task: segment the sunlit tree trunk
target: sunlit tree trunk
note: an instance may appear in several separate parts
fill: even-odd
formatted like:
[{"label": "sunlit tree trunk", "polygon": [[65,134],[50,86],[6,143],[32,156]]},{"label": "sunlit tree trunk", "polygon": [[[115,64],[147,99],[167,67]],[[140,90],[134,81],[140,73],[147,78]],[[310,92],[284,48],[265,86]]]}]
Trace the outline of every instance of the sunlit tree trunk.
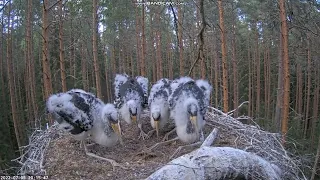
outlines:
[{"label": "sunlit tree trunk", "polygon": [[59,34],[59,51],[60,65],[61,81],[62,87],[62,91],[65,92],[67,91],[66,77],[65,66],[64,52],[63,35],[63,12],[62,5],[63,7],[62,0],[59,0]]},{"label": "sunlit tree trunk", "polygon": [[281,35],[283,39],[282,47],[283,53],[283,69],[284,81],[283,102],[282,123],[281,129],[282,135],[282,142],[285,143],[287,133],[288,129],[288,124],[289,106],[290,98],[289,100],[290,94],[290,79],[289,64],[288,43],[288,36],[287,21],[286,23],[287,18],[285,8],[285,0],[279,0],[280,8],[281,31]]},{"label": "sunlit tree trunk", "polygon": [[97,96],[98,98],[102,98],[101,88],[100,77],[100,71],[98,59],[97,40],[98,22],[98,17],[97,13],[98,7],[98,0],[94,0],[93,3],[93,14],[92,12],[93,24],[92,33],[93,33],[92,37],[93,49],[93,58],[94,64],[95,78],[96,82]]},{"label": "sunlit tree trunk", "polygon": [[229,107],[228,106],[228,76],[227,59],[226,40],[225,36],[224,19],[224,12],[222,4],[222,0],[218,0],[219,13],[219,17],[221,34],[221,44],[222,58],[222,62],[223,80],[222,78],[223,86],[223,110],[224,112],[228,112]]}]

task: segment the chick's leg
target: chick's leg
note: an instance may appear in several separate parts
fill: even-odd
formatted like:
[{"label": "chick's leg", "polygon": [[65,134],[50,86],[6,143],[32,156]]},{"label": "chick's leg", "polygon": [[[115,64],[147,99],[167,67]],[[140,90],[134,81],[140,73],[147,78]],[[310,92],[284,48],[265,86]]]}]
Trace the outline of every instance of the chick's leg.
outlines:
[{"label": "chick's leg", "polygon": [[166,133],[162,141],[167,141],[169,137],[169,135],[173,133],[174,131],[175,133],[176,128],[175,128],[170,131],[171,132]]},{"label": "chick's leg", "polygon": [[88,151],[86,144],[85,145],[84,141],[81,141],[81,143],[84,147],[86,155],[102,160],[107,161],[110,163],[111,163],[112,167],[113,167],[113,171],[115,171],[115,167],[119,167],[123,169],[129,169],[125,167],[115,161],[115,160],[102,157]]},{"label": "chick's leg", "polygon": [[140,134],[138,138],[138,139],[143,138],[141,139],[145,140],[149,138],[149,135],[145,133],[142,129],[142,124],[140,123],[138,123],[138,126],[140,130]]}]

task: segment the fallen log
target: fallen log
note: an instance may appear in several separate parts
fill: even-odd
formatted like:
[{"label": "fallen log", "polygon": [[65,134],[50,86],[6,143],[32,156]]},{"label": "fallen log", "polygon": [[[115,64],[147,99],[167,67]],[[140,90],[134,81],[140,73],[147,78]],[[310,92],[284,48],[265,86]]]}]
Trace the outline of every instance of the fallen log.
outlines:
[{"label": "fallen log", "polygon": [[146,180],[155,180],[162,179],[160,180],[171,179],[169,180],[180,179],[200,180],[209,179],[261,179],[276,180],[281,179],[281,170],[275,165],[254,154],[242,150],[229,147],[213,147],[203,146],[192,152],[179,157],[173,160],[149,176]]}]

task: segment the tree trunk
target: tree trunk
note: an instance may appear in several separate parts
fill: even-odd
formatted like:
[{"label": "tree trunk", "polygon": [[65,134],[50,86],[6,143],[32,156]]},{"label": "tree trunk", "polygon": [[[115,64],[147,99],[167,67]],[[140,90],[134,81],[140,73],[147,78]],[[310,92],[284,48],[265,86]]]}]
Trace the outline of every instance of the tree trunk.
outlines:
[{"label": "tree trunk", "polygon": [[100,72],[98,58],[97,41],[98,22],[98,17],[97,13],[98,7],[98,0],[94,0],[93,3],[93,14],[92,12],[93,24],[92,30],[93,32],[92,36],[93,50],[93,54],[94,68],[96,84],[97,93],[97,97],[101,99],[102,97],[100,79]]},{"label": "tree trunk", "polygon": [[219,100],[219,78],[220,80],[219,76],[220,76],[219,70],[219,66],[218,68],[219,62],[217,61],[219,61],[217,53],[218,49],[217,51],[217,45],[216,47],[217,41],[216,36],[216,32],[214,29],[213,42],[213,50],[214,66],[214,84],[213,82],[214,86],[215,99],[214,103],[215,101],[215,106],[218,107],[219,103],[218,98]]},{"label": "tree trunk", "polygon": [[178,38],[179,54],[179,62],[180,76],[183,76],[185,71],[184,69],[184,65],[183,48],[183,41],[182,37],[183,39],[182,25],[183,21],[182,16],[181,8],[180,6],[176,8],[178,8]]},{"label": "tree trunk", "polygon": [[[112,88],[112,87],[113,86],[109,87],[110,85],[110,81],[109,81],[110,79],[108,74],[109,72],[109,67],[110,65],[108,64],[107,55],[108,54],[104,53],[104,59],[103,63],[104,62],[103,64],[105,68],[105,75],[106,83],[105,81],[106,85],[106,93],[107,97],[105,99],[108,101],[106,102],[111,102],[111,97],[109,95],[109,90],[113,89]],[[104,52],[107,52],[106,48],[104,48]]]},{"label": "tree trunk", "polygon": [[223,80],[223,108],[224,112],[228,112],[229,107],[228,106],[228,76],[227,61],[227,57],[226,42],[225,33],[223,11],[222,0],[218,0],[219,13],[219,17],[221,33],[221,44],[222,58],[222,62]]},{"label": "tree trunk", "polygon": [[157,47],[156,51],[156,55],[158,64],[157,70],[158,68],[158,72],[157,75],[158,73],[157,79],[161,79],[163,76],[163,66],[161,52],[161,17],[160,19],[161,13],[161,9],[159,8],[157,8],[157,12],[156,17],[158,26],[156,27],[158,27],[156,31],[156,49]]},{"label": "tree trunk", "polygon": [[88,83],[87,72],[88,74],[87,66],[86,57],[85,59],[84,45],[82,41],[81,46],[81,68],[82,82],[83,88],[86,92],[87,91],[89,90]]},{"label": "tree trunk", "polygon": [[33,127],[33,121],[35,120],[33,116],[35,115],[34,112],[33,104],[31,99],[32,87],[32,83],[31,66],[31,53],[32,49],[31,44],[31,21],[32,5],[32,1],[30,0],[28,0],[27,9],[27,14],[26,33],[25,39],[26,41],[26,49],[25,53],[26,63],[25,70],[26,68],[25,74],[25,78],[26,102],[28,111],[27,112],[30,127]]},{"label": "tree trunk", "polygon": [[71,75],[75,74],[74,70],[75,60],[74,56],[75,52],[75,48],[73,47],[75,47],[74,32],[75,30],[73,28],[73,20],[71,17],[70,22],[70,42],[71,46],[70,49],[69,64],[69,75]]},{"label": "tree trunk", "polygon": [[[198,45],[199,44],[200,61],[201,77],[202,79],[206,79],[206,66],[204,54],[204,38],[203,40],[205,24],[204,19],[205,21],[204,13],[203,0],[198,0],[198,4],[199,8],[197,8],[197,18],[198,30],[200,30],[199,36],[200,35],[199,41]],[[200,24],[201,21],[201,26]]]},{"label": "tree trunk", "polygon": [[139,75],[140,73],[140,69],[141,71],[139,64],[140,64],[139,62],[141,61],[139,61],[142,57],[143,56],[141,52],[140,54],[141,45],[140,38],[140,31],[139,26],[140,22],[139,11],[138,12],[139,6],[136,6],[136,21],[135,25],[136,31],[136,36],[137,50],[136,48],[137,52],[136,51],[137,55],[136,59],[137,59],[136,63],[137,67],[136,66],[137,72],[138,73],[133,72],[133,74]]},{"label": "tree trunk", "polygon": [[[258,119],[259,118],[260,112],[260,93],[261,89],[260,76],[260,62],[259,45],[259,36],[258,29],[255,28],[256,32],[255,30],[255,53],[256,71],[257,78],[256,81],[256,113],[255,113]],[[257,25],[257,21],[254,24],[256,28]]]},{"label": "tree trunk", "polygon": [[169,79],[173,79],[173,64],[174,58],[172,58],[172,44],[171,46],[172,42],[171,37],[169,31],[168,34],[168,40],[169,38],[168,43],[168,51],[167,49],[168,53],[168,58],[169,74]]},{"label": "tree trunk", "polygon": [[247,49],[247,56],[249,64],[248,63],[249,69],[248,67],[249,71],[249,74],[248,79],[249,77],[248,92],[248,97],[249,101],[248,110],[248,116],[251,117],[252,115],[252,111],[251,106],[252,108],[251,104],[253,103],[252,100],[252,77],[251,72],[252,74],[251,65],[251,61],[250,46],[250,41],[248,38]]},{"label": "tree trunk", "polygon": [[[264,69],[263,67],[264,71],[264,117],[265,117],[267,121],[268,119],[268,108],[267,110],[268,103],[267,105],[268,101],[268,77],[267,70],[268,72],[267,63],[268,63],[267,60],[267,43],[265,40],[263,43],[264,51],[263,55]],[[266,39],[265,36],[264,39]]]},{"label": "tree trunk", "polygon": [[[316,77],[315,81],[316,87],[314,88],[313,97],[313,107],[311,128],[311,132],[312,146],[311,146],[312,148],[315,143],[316,131],[318,115],[319,107],[319,98],[320,100],[319,94],[320,86],[319,75],[320,77],[319,68],[317,71],[315,67],[314,74],[316,75],[313,77]],[[313,66],[316,67],[316,65]]]},{"label": "tree trunk", "polygon": [[282,114],[281,112],[283,111],[283,91],[284,87],[283,70],[283,60],[282,62],[283,56],[283,52],[282,48],[283,40],[282,36],[280,33],[279,52],[279,56],[278,67],[279,65],[278,72],[278,82],[277,87],[278,85],[277,92],[277,96],[275,114],[274,123],[276,126],[276,130],[277,132],[280,131],[281,126],[280,125]]},{"label": "tree trunk", "polygon": [[237,109],[234,112],[234,117],[237,117],[238,115],[238,109],[237,111],[238,103],[238,72],[237,65],[236,48],[236,30],[235,25],[236,27],[236,23],[235,21],[236,17],[233,17],[232,34],[232,53],[233,71],[233,88],[234,104],[234,109]]},{"label": "tree trunk", "polygon": [[27,51],[28,51],[27,56],[29,63],[29,68],[28,66],[29,72],[29,81],[30,85],[31,101],[33,108],[33,116],[35,120],[35,123],[38,119],[38,105],[36,101],[36,85],[35,80],[36,82],[35,73],[35,65],[34,67],[35,61],[33,57],[33,50],[32,31],[31,21],[32,23],[32,8],[33,10],[32,4],[32,0],[28,0],[28,13],[27,18],[28,20],[27,25],[29,30],[27,34],[28,38],[29,41],[27,42],[28,46]]},{"label": "tree trunk", "polygon": [[142,8],[142,18],[141,16],[142,20],[141,24],[142,34],[142,52],[140,65],[141,69],[141,76],[146,76],[145,64],[146,50],[146,46],[145,29],[145,6],[143,3]]},{"label": "tree trunk", "polygon": [[271,71],[270,66],[271,68],[270,50],[269,45],[267,47],[267,74],[268,83],[267,84],[267,93],[268,91],[267,96],[267,118],[265,119],[269,119],[270,115],[271,114],[269,113],[273,111],[270,111],[271,101]]},{"label": "tree trunk", "polygon": [[279,0],[280,6],[280,10],[281,30],[281,36],[283,39],[283,44],[282,42],[283,48],[282,47],[283,53],[283,67],[284,85],[283,98],[283,102],[282,123],[281,132],[282,130],[282,142],[285,143],[286,136],[288,129],[288,124],[289,106],[290,98],[290,81],[289,64],[288,43],[288,32],[286,19],[287,19],[285,8],[285,0]]},{"label": "tree trunk", "polygon": [[64,52],[63,35],[63,14],[62,5],[63,7],[62,1],[64,0],[59,0],[59,34],[59,49],[60,65],[61,81],[62,87],[62,91],[65,92],[67,91],[66,76],[65,67]]},{"label": "tree trunk", "polygon": [[[11,113],[14,127],[17,144],[19,148],[22,146],[21,137],[20,136],[21,132],[19,132],[19,121],[17,112],[17,107],[16,100],[15,96],[16,96],[14,88],[14,80],[13,67],[12,50],[12,46],[11,27],[11,15],[10,17],[11,9],[11,0],[8,3],[8,24],[7,34],[8,32],[7,41],[7,58],[6,56],[7,62],[7,75],[9,86],[10,99],[11,109]],[[22,154],[22,153],[20,150],[20,154]]]},{"label": "tree trunk", "polygon": [[319,136],[318,144],[317,153],[315,159],[314,165],[312,170],[312,174],[310,180],[314,180],[315,178],[316,173],[317,175],[317,169],[319,160],[320,152],[320,138]]},{"label": "tree trunk", "polygon": [[311,59],[310,42],[310,38],[308,34],[307,43],[307,84],[306,105],[305,116],[304,133],[304,140],[307,137],[309,125],[310,120],[309,117],[310,105],[310,101],[311,85],[311,77],[312,73],[311,66]]},{"label": "tree trunk", "polygon": [[303,104],[302,101],[302,97],[303,91],[302,93],[303,87],[302,72],[301,65],[298,61],[296,67],[297,71],[296,86],[296,93],[295,98],[296,96],[295,111],[297,112],[298,120],[297,124],[299,129],[300,129],[301,123],[303,118],[302,113],[302,108]]},{"label": "tree trunk", "polygon": [[[50,66],[49,55],[49,24],[48,20],[49,10],[49,2],[48,0],[44,0],[43,2],[42,23],[43,24],[42,31],[43,42],[42,47],[42,66],[43,70],[44,90],[44,98],[47,99],[52,93],[52,82]],[[49,118],[49,123],[52,124],[53,122],[51,118]]]}]

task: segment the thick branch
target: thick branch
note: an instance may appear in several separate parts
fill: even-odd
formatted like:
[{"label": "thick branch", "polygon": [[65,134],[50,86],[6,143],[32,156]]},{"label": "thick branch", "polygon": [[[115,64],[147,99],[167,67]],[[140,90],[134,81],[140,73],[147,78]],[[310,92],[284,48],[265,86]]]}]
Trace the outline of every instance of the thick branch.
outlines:
[{"label": "thick branch", "polygon": [[236,178],[255,179],[270,179],[274,180],[281,179],[281,171],[278,166],[274,165],[257,155],[241,150],[233,148],[227,147],[202,147],[188,154],[182,156],[169,162],[168,164],[149,176],[146,180],[161,179],[225,179],[226,176],[230,179]]}]

